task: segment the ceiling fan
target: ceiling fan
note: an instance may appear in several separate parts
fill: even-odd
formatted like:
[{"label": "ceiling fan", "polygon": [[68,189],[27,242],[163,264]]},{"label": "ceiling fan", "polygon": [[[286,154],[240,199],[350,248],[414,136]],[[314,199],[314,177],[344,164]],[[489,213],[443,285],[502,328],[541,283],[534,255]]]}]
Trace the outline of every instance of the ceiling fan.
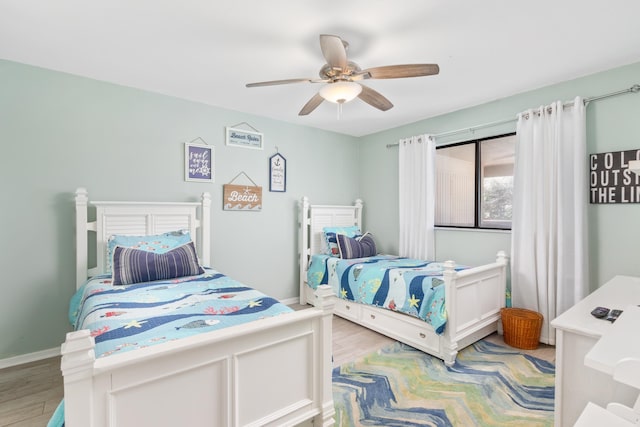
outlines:
[{"label": "ceiling fan", "polygon": [[324,57],[327,62],[319,71],[320,79],[300,78],[259,82],[246,84],[247,88],[305,82],[312,83],[327,83],[303,107],[298,115],[302,116],[310,114],[314,110],[325,100],[339,104],[339,110],[343,104],[357,97],[374,107],[382,111],[386,111],[393,107],[392,103],[380,93],[360,83],[362,80],[373,79],[386,79],[416,77],[434,75],[439,74],[439,66],[435,64],[412,64],[381,66],[362,70],[359,65],[347,59],[347,51],[349,44],[338,36],[321,34],[320,39],[320,46]]}]

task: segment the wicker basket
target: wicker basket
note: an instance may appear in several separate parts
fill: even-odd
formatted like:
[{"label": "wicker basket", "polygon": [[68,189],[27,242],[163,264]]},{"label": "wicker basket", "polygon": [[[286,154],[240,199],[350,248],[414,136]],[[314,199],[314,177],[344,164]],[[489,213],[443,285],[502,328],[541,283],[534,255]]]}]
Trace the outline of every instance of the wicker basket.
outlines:
[{"label": "wicker basket", "polygon": [[501,315],[505,343],[513,347],[524,349],[536,349],[539,343],[541,327],[543,320],[543,316],[539,313],[530,310],[518,308],[501,308]]}]

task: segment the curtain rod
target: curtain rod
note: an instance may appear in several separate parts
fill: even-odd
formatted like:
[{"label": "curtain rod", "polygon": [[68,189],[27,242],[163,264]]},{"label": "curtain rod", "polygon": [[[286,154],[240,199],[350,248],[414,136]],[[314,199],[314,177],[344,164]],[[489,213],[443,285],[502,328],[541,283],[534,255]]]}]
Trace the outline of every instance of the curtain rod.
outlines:
[{"label": "curtain rod", "polygon": [[[434,138],[454,135],[467,132],[473,132],[477,130],[501,125],[516,121],[518,117],[516,117],[473,126],[439,133],[431,135]],[[635,84],[629,88],[614,92],[584,99],[584,104],[586,105],[591,102],[600,100],[611,97],[629,93],[636,93],[640,92],[640,84]],[[564,103],[563,102],[563,107],[572,106],[575,101],[569,101]],[[399,146],[399,143],[395,143],[391,144],[387,144],[385,148],[390,148]]]}]

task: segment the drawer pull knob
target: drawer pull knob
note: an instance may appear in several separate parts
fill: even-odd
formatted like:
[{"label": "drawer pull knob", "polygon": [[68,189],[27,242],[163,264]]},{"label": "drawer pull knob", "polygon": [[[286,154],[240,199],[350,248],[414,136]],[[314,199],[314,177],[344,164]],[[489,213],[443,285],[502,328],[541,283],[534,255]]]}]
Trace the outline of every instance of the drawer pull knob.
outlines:
[{"label": "drawer pull knob", "polygon": [[373,314],[370,315],[372,319],[375,319],[375,315]]},{"label": "drawer pull knob", "polygon": [[344,307],[348,310],[350,310],[350,306],[348,305],[347,305]]},{"label": "drawer pull knob", "polygon": [[424,333],[420,333],[420,337],[423,338],[427,337],[426,336]]}]

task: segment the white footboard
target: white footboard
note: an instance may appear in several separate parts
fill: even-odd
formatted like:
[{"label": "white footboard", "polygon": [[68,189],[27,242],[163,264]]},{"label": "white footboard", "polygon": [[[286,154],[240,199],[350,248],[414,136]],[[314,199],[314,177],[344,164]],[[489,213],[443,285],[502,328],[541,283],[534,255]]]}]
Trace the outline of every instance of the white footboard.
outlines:
[{"label": "white footboard", "polygon": [[506,294],[506,277],[507,255],[501,250],[497,255],[496,262],[456,272],[454,268],[456,264],[452,261],[446,261],[444,275],[445,285],[445,305],[448,317],[444,335],[443,348],[443,359],[449,364],[454,362],[458,351],[497,330],[500,317],[500,309],[505,306]]},{"label": "white footboard", "polygon": [[332,426],[334,413],[331,386],[331,319],[333,308],[330,287],[322,286],[315,294],[314,309],[307,309],[133,351],[96,360],[94,356],[94,340],[86,330],[69,333],[62,349],[62,365],[65,393],[65,418],[67,427],[138,426],[144,425],[163,426],[234,426],[295,425],[314,418],[314,425]]}]

